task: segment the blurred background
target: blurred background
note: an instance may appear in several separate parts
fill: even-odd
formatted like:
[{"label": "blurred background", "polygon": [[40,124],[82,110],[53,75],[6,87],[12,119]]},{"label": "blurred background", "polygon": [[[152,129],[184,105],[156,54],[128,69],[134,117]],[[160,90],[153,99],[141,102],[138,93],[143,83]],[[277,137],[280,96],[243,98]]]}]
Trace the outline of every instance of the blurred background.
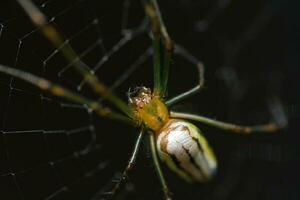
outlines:
[{"label": "blurred background", "polygon": [[[165,174],[175,199],[228,200],[282,200],[299,199],[297,188],[299,182],[298,153],[298,118],[297,82],[299,73],[297,54],[299,40],[293,25],[299,19],[292,12],[296,7],[286,1],[276,0],[249,0],[245,1],[229,0],[167,0],[158,2],[171,38],[206,65],[206,87],[202,92],[172,107],[173,110],[189,112],[229,122],[245,125],[263,124],[272,121],[282,121],[283,117],[278,110],[281,104],[290,120],[289,129],[270,135],[256,134],[246,137],[232,134],[199,124],[196,124],[204,133],[216,153],[219,164],[219,170],[215,179],[209,183],[191,185],[184,182],[163,165]],[[109,199],[108,193],[126,165],[139,131],[121,123],[98,117],[83,105],[79,105],[40,91],[35,87],[10,76],[0,74],[0,199],[8,200]],[[48,18],[49,22],[58,28],[80,57],[100,79],[126,101],[127,90],[136,86],[153,86],[151,35],[141,2],[130,0],[100,1],[94,0],[39,0],[34,2]],[[0,4],[0,63],[5,65],[32,73],[60,84],[90,98],[99,99],[82,81],[81,77],[75,73],[71,63],[67,63],[55,48],[49,43],[32,23],[16,1],[2,0]],[[128,180],[114,199],[163,199],[163,197],[150,155],[147,136],[135,165]],[[197,82],[196,69],[191,61],[182,56],[180,52],[175,52],[172,64],[167,98],[180,93],[193,86]],[[104,105],[111,106],[108,102],[103,102]]]}]

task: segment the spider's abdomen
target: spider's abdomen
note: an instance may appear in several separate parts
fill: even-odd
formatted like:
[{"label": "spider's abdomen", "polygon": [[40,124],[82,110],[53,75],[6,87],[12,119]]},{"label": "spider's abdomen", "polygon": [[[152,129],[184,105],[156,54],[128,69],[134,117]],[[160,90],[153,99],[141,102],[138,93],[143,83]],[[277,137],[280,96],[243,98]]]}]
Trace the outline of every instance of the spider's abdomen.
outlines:
[{"label": "spider's abdomen", "polygon": [[196,181],[197,182],[204,182],[210,180],[214,175],[216,171],[217,167],[217,161],[215,156],[213,152],[205,138],[201,134],[200,130],[192,124],[182,120],[175,120],[173,119],[165,126],[159,134],[157,140],[157,147],[159,155],[162,160],[166,162],[170,169],[177,173],[181,177],[190,182]]}]

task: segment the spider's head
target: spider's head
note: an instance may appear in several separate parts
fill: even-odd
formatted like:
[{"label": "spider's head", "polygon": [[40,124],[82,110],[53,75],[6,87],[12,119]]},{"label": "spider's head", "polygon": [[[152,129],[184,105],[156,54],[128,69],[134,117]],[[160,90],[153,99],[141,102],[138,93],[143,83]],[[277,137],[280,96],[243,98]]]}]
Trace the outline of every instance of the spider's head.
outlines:
[{"label": "spider's head", "polygon": [[166,106],[162,100],[160,96],[153,93],[150,88],[142,87],[137,87],[132,90],[129,90],[128,95],[129,104],[133,110],[136,118],[139,123],[144,125],[155,132],[157,132],[166,124],[169,119],[169,112]]},{"label": "spider's head", "polygon": [[127,94],[129,103],[133,108],[137,107],[142,108],[147,104],[149,104],[153,97],[152,93],[150,88],[142,87],[137,87],[132,90],[130,88]]}]

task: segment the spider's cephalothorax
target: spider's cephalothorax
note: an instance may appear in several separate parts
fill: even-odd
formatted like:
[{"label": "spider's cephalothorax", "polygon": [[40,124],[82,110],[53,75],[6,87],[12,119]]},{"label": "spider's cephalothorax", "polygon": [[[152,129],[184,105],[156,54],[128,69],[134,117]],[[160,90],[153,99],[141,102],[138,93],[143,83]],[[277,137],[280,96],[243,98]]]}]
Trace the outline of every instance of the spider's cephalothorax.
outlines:
[{"label": "spider's cephalothorax", "polygon": [[170,169],[171,169],[183,178],[189,182],[195,181],[202,182],[210,180],[215,173],[217,166],[216,158],[207,141],[201,134],[200,130],[192,124],[183,120],[175,119],[170,119],[167,107],[161,99],[159,95],[153,94],[149,88],[139,87],[129,93],[129,101],[135,113],[137,120],[155,133],[156,137],[156,144],[160,158],[167,163]]},{"label": "spider's cephalothorax", "polygon": [[137,120],[140,124],[144,124],[148,129],[150,129],[156,133],[158,133],[164,125],[168,122],[169,118],[169,112],[166,106],[163,102],[160,96],[152,92],[150,88],[142,87],[136,87],[133,92],[129,92],[129,103],[131,106],[135,114],[135,116]]}]

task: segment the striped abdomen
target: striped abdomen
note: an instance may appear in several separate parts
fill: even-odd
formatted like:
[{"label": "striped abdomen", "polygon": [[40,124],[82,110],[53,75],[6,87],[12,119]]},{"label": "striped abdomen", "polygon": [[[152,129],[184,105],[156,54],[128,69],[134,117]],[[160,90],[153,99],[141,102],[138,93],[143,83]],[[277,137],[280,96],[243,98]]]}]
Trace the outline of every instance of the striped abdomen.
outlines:
[{"label": "striped abdomen", "polygon": [[200,130],[192,124],[182,120],[170,120],[170,122],[163,128],[161,133],[159,133],[157,140],[157,147],[160,158],[167,163],[168,166],[181,177],[190,182],[195,181],[199,182],[203,182],[207,181],[211,179],[215,173],[217,168],[217,163],[216,158],[213,152],[205,138],[201,134]]}]

